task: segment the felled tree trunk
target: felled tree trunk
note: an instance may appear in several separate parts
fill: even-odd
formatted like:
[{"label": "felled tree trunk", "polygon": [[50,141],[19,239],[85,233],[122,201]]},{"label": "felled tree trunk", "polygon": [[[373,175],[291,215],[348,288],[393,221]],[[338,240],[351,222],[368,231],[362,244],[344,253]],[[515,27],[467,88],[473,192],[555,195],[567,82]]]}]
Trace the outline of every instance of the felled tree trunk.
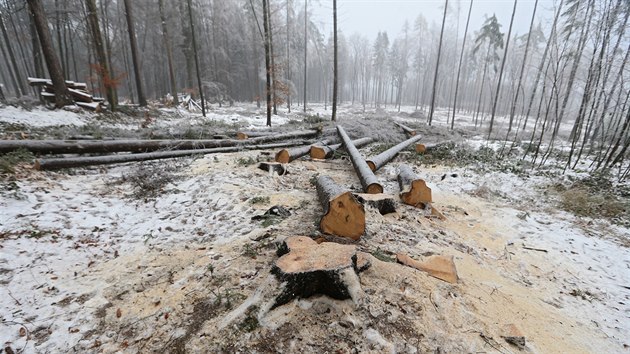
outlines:
[{"label": "felled tree trunk", "polygon": [[76,157],[56,158],[36,160],[34,167],[39,170],[54,170],[75,167],[80,167],[96,165],[104,165],[121,163],[139,161],[144,161],[161,159],[218,153],[238,152],[244,149],[253,150],[262,150],[272,148],[277,148],[276,143],[271,146],[267,145],[257,145],[225,147],[206,149],[182,150],[167,151],[144,153],[110,155],[102,156],[92,156]]},{"label": "felled tree trunk", "polygon": [[426,144],[418,143],[415,145],[415,149],[417,153],[430,153],[437,148],[444,147],[448,147],[449,145],[453,145],[454,147],[454,143],[450,142],[445,142],[441,143],[436,143]]},{"label": "felled tree trunk", "polygon": [[356,173],[363,187],[364,192],[372,194],[383,193],[383,187],[379,184],[377,179],[374,174],[370,169],[363,158],[346,133],[342,126],[338,125],[337,127],[338,133],[354,167]]},{"label": "felled tree trunk", "polygon": [[425,208],[427,204],[432,202],[431,189],[427,186],[425,181],[416,176],[408,165],[400,165],[399,168],[398,181],[401,192],[400,195],[401,200],[406,204],[418,207]]},{"label": "felled tree trunk", "polygon": [[260,137],[272,135],[274,134],[274,132],[262,131],[258,132],[254,131],[240,131],[238,132],[237,132],[236,136],[238,140],[247,140],[245,139]]},{"label": "felled tree trunk", "polygon": [[413,129],[400,123],[395,122],[395,124],[405,131],[405,133],[409,135],[410,136],[414,136],[416,135],[416,131]]},{"label": "felled tree trunk", "polygon": [[323,215],[320,221],[320,230],[325,233],[349,238],[353,240],[357,240],[365,233],[365,213],[363,205],[359,203],[350,191],[339,186],[329,176],[319,176],[316,183],[318,198],[323,210]]},{"label": "felled tree trunk", "polygon": [[[317,144],[310,147],[310,154],[311,158],[320,159],[326,159],[332,157],[335,151],[342,147],[342,144],[336,144],[328,146],[322,145],[317,145]],[[358,139],[351,141],[356,148],[360,148],[369,144],[375,141],[375,139],[370,137],[366,137],[364,138]]]},{"label": "felled tree trunk", "polygon": [[398,153],[417,141],[421,139],[421,135],[416,135],[400,143],[376,156],[372,157],[367,160],[367,164],[371,170],[375,172],[386,164],[394,158]]},{"label": "felled tree trunk", "polygon": [[[282,163],[289,163],[296,159],[306,155],[311,151],[311,148],[316,145],[308,145],[289,149],[283,149],[278,152],[275,156],[275,161]],[[334,141],[331,139],[325,139],[315,144],[328,145]]]},{"label": "felled tree trunk", "polygon": [[370,264],[365,255],[357,251],[355,245],[343,245],[331,242],[326,242],[319,244],[307,237],[301,236],[287,238],[280,246],[278,252],[279,259],[275,262],[271,272],[284,284],[283,290],[276,298],[273,308],[287,303],[295,298],[306,298],[318,294],[322,294],[340,300],[351,298],[355,300],[360,296],[359,291],[361,286],[357,273],[369,268]]},{"label": "felled tree trunk", "polygon": [[22,140],[0,141],[0,153],[4,153],[20,149],[25,149],[33,153],[48,154],[79,153],[103,153],[122,152],[126,151],[133,152],[144,152],[165,149],[173,149],[182,150],[225,147],[241,145],[252,145],[274,141],[296,139],[312,137],[316,136],[318,132],[314,130],[281,134],[250,139],[245,142],[237,140],[135,140],[93,141],[41,140]]}]

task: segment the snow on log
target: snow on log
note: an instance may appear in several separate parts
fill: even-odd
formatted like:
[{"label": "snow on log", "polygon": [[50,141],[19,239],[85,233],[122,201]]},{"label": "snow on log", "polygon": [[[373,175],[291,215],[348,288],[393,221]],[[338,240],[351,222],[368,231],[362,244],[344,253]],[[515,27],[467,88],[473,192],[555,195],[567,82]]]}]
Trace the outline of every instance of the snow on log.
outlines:
[{"label": "snow on log", "polygon": [[359,300],[361,289],[358,273],[368,268],[370,264],[362,253],[358,252],[355,245],[346,245],[330,242],[319,244],[310,238],[303,236],[294,236],[286,239],[280,246],[277,253],[279,257],[274,264],[271,271],[284,285],[282,292],[276,298],[272,308],[278,307],[296,298],[307,298],[314,295],[321,294],[340,300],[347,299]]},{"label": "snow on log", "polygon": [[[312,145],[308,145],[289,149],[283,149],[278,152],[275,156],[275,161],[282,163],[289,163],[296,159],[306,155],[310,153]],[[332,143],[334,139],[326,139],[315,143],[317,144],[326,145]]]},{"label": "snow on log", "polygon": [[452,256],[444,256],[438,255],[429,257],[424,261],[417,261],[405,254],[400,253],[396,255],[397,262],[417,269],[427,273],[431,276],[444,281],[454,284],[458,283],[458,276],[456,267]]},{"label": "snow on log", "polygon": [[409,136],[414,136],[416,135],[416,131],[413,129],[400,123],[395,122],[394,124],[395,124],[405,131]]},{"label": "snow on log", "polygon": [[359,203],[350,191],[339,186],[329,176],[319,176],[316,182],[317,192],[319,201],[323,209],[323,215],[320,221],[320,230],[325,233],[349,238],[353,240],[357,240],[365,233],[365,213],[363,205]]},{"label": "snow on log", "polygon": [[264,131],[240,131],[242,132],[237,132],[236,136],[238,140],[247,140],[245,139],[260,137],[272,135],[274,134],[274,132]]},{"label": "snow on log", "polygon": [[421,136],[420,135],[416,135],[400,143],[385,151],[378,155],[371,157],[367,160],[367,164],[371,170],[375,172],[394,158],[398,153],[419,140],[420,140]]},{"label": "snow on log", "polygon": [[89,103],[93,102],[93,100],[92,95],[76,89],[68,88],[68,90],[75,101],[76,102],[80,102]]},{"label": "snow on log", "polygon": [[294,139],[309,138],[318,135],[318,131],[314,130],[300,131],[268,136],[250,139],[245,142],[237,140],[205,140],[201,139],[197,140],[192,139],[180,140],[138,140],[92,141],[50,140],[4,140],[0,141],[0,153],[5,153],[21,149],[25,149],[33,153],[48,154],[81,153],[101,153],[124,152],[144,152],[168,149],[185,150],[215,148],[242,145],[252,145],[269,142]]},{"label": "snow on log", "polygon": [[374,174],[370,169],[356,147],[354,145],[341,125],[337,125],[337,129],[338,133],[354,167],[356,173],[359,178],[365,192],[370,194],[383,193],[383,187],[379,184],[377,179]]},{"label": "snow on log", "polygon": [[68,157],[62,158],[40,159],[36,161],[34,167],[38,170],[56,170],[65,168],[91,166],[94,165],[104,165],[140,161],[144,161],[180,157],[218,153],[225,153],[242,151],[245,148],[252,150],[259,150],[270,149],[269,145],[251,145],[246,147],[242,146],[223,147],[207,149],[182,150],[164,151],[145,153],[137,153],[97,156]]},{"label": "snow on log", "polygon": [[76,105],[83,108],[96,112],[100,112],[102,109],[102,104],[99,102],[89,102],[91,103],[83,102],[75,102]]},{"label": "snow on log", "polygon": [[414,174],[411,168],[407,165],[399,165],[398,181],[401,192],[400,195],[401,200],[406,204],[423,208],[428,204],[432,202],[432,198],[431,189],[427,186],[425,181]]},{"label": "snow on log", "polygon": [[[310,147],[310,154],[311,158],[318,159],[326,159],[332,157],[335,151],[342,147],[342,144],[336,144],[328,146],[324,145],[319,145],[317,144]],[[369,144],[375,141],[375,139],[370,137],[366,137],[364,138],[358,139],[351,141],[356,148],[360,148]]]}]

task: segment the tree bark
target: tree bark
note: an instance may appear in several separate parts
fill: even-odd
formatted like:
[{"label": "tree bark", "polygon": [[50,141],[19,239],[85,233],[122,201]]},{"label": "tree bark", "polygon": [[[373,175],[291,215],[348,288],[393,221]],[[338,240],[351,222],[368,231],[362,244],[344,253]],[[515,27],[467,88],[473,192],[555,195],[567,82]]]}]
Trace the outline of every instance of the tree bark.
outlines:
[{"label": "tree bark", "polygon": [[270,32],[268,15],[267,8],[267,0],[263,0],[263,16],[264,38],[265,57],[266,73],[266,90],[267,112],[267,126],[271,126],[272,95],[271,78],[271,70],[270,45],[269,32]]},{"label": "tree bark", "polygon": [[55,106],[60,108],[71,102],[69,95],[61,69],[61,66],[58,58],[56,57],[44,10],[40,0],[27,0],[31,13],[33,17],[40,41],[45,60],[50,74],[54,89],[55,97]]},{"label": "tree bark", "polygon": [[333,24],[334,48],[333,71],[333,86],[332,109],[332,116],[331,120],[336,121],[337,102],[338,90],[338,51],[337,28],[337,13],[336,0],[333,0]]},{"label": "tree bark", "polygon": [[[325,159],[329,158],[333,155],[335,151],[342,147],[342,144],[337,144],[328,146],[324,145],[314,145],[310,147],[310,154],[311,158],[318,159]],[[375,139],[370,137],[364,137],[364,138],[353,140],[352,143],[356,148],[360,148],[369,144],[375,141]]]},{"label": "tree bark", "polygon": [[375,172],[386,164],[390,161],[401,151],[418,141],[423,137],[419,135],[416,135],[404,141],[385,151],[378,155],[371,157],[367,160],[367,164],[372,171]]},{"label": "tree bark", "polygon": [[338,125],[337,130],[343,145],[348,153],[356,173],[363,187],[363,191],[370,194],[383,193],[383,187],[379,184],[377,179],[372,171],[368,166],[366,162],[348,136],[342,126]]},{"label": "tree bark", "polygon": [[325,233],[349,238],[353,240],[357,240],[365,233],[365,213],[363,205],[360,204],[350,191],[338,185],[329,176],[319,176],[316,182],[317,192],[319,201],[323,209],[323,215],[320,221],[320,230]]}]

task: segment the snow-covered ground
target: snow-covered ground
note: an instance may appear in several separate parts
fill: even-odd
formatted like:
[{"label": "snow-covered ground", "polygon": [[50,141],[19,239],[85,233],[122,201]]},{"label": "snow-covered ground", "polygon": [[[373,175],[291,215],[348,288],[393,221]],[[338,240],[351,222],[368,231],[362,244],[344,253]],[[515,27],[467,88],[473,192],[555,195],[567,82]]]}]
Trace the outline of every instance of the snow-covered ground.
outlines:
[{"label": "snow-covered ground", "polygon": [[[0,192],[0,343],[18,352],[123,352],[176,351],[182,347],[191,351],[319,352],[357,348],[360,352],[380,352],[390,347],[399,352],[430,351],[469,352],[496,350],[505,353],[519,351],[502,340],[499,328],[513,322],[526,336],[528,349],[534,352],[623,352],[630,344],[630,249],[615,240],[630,238],[630,231],[603,219],[580,218],[558,209],[547,193],[559,179],[542,174],[518,175],[503,171],[468,167],[424,166],[410,162],[433,190],[434,205],[446,216],[446,220],[427,219],[414,208],[402,205],[394,216],[368,210],[368,232],[358,244],[365,251],[404,252],[418,259],[427,254],[454,254],[461,281],[456,286],[449,285],[402,266],[372,259],[373,267],[360,276],[368,301],[360,306],[318,297],[287,305],[259,319],[260,327],[253,333],[236,326],[221,327],[233,307],[256,298],[256,291],[267,282],[271,262],[275,259],[274,241],[290,235],[319,235],[314,223],[321,213],[310,178],[318,174],[329,174],[344,186],[360,186],[347,160],[320,161],[298,160],[288,166],[290,173],[279,178],[243,163],[248,158],[263,159],[267,156],[254,151],[144,164],[82,169],[67,172],[39,172],[22,165],[15,174],[12,189]],[[175,170],[173,178],[155,198],[137,199],[130,178],[144,169]],[[264,113],[251,104],[210,110],[208,118],[253,129],[264,127]],[[251,218],[276,204],[289,208],[293,215],[277,225],[264,226]],[[36,126],[37,116],[51,111],[34,110],[34,115],[12,108],[1,108],[0,121]],[[204,120],[195,114],[167,109],[156,124],[171,126]],[[88,113],[56,112],[56,121],[63,125],[94,124],[99,116]],[[397,159],[376,174],[388,193],[397,194],[396,167],[404,158]],[[344,106],[340,110],[340,123],[362,119],[361,107]],[[283,107],[274,124],[304,119],[298,109],[290,114]],[[314,104],[308,113],[326,117],[330,110]],[[499,147],[480,138],[472,138],[469,145]],[[436,129],[445,124],[443,111],[437,113]],[[252,203],[252,197],[269,197],[261,203]],[[393,111],[394,118],[416,122]],[[110,123],[135,128],[138,124],[124,123]]]}]

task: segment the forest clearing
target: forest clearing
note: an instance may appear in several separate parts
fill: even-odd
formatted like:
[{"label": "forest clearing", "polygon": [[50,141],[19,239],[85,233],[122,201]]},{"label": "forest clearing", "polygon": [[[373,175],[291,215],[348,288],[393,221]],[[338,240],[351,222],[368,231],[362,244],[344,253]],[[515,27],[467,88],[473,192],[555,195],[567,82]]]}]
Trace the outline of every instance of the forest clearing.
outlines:
[{"label": "forest clearing", "polygon": [[[303,157],[285,165],[287,174],[258,170],[258,163],[272,160],[280,148],[193,156],[161,160],[50,171],[35,171],[31,160],[17,163],[12,173],[4,176],[1,202],[3,343],[16,351],[55,352],[64,350],[110,352],[188,351],[223,352],[349,351],[367,352],[471,352],[480,351],[519,352],[519,347],[505,341],[505,330],[515,328],[525,339],[525,350],[537,352],[618,352],[627,349],[630,243],[627,211],[609,216],[578,194],[588,182],[606,189],[586,173],[561,173],[563,167],[548,161],[546,170],[531,170],[517,154],[499,159],[500,143],[489,142],[468,128],[454,131],[419,123],[412,112],[362,112],[360,108],[340,107],[341,123],[354,138],[375,131],[376,142],[361,148],[362,156],[371,156],[408,137],[395,123],[414,128],[422,143],[454,142],[443,152],[418,154],[414,149],[405,150],[375,174],[394,202],[396,211],[385,213],[365,202],[365,231],[357,242],[319,232],[322,210],[313,180],[323,174],[357,194],[362,186],[344,151],[324,160]],[[98,114],[58,111],[48,124],[39,117],[45,112],[6,108],[0,116],[6,135],[24,134],[30,137],[88,135],[104,137],[161,134],[180,136],[191,130],[207,136],[233,135],[240,129],[264,131],[264,111],[253,106],[240,105],[215,111],[206,120],[172,109],[151,111],[152,123],[146,127],[144,114],[122,116],[106,123]],[[319,294],[270,309],[282,286],[271,272],[279,243],[292,236],[306,236],[316,240],[354,245],[371,266],[359,274],[360,288],[358,297],[340,301]],[[402,203],[398,196],[397,167],[407,163],[430,187],[434,206],[444,217],[434,217],[423,209]],[[420,261],[435,256],[453,256],[458,279],[455,285],[395,261],[398,253]],[[329,123],[317,121],[317,106],[314,115],[286,114],[274,132],[308,129]],[[276,205],[287,210],[288,214],[255,219]],[[587,203],[581,207],[594,209],[581,216],[566,203]]]},{"label": "forest clearing", "polygon": [[630,353],[630,74],[630,2],[622,0],[425,0],[177,0],[1,0],[0,17],[0,354],[53,353]]}]

